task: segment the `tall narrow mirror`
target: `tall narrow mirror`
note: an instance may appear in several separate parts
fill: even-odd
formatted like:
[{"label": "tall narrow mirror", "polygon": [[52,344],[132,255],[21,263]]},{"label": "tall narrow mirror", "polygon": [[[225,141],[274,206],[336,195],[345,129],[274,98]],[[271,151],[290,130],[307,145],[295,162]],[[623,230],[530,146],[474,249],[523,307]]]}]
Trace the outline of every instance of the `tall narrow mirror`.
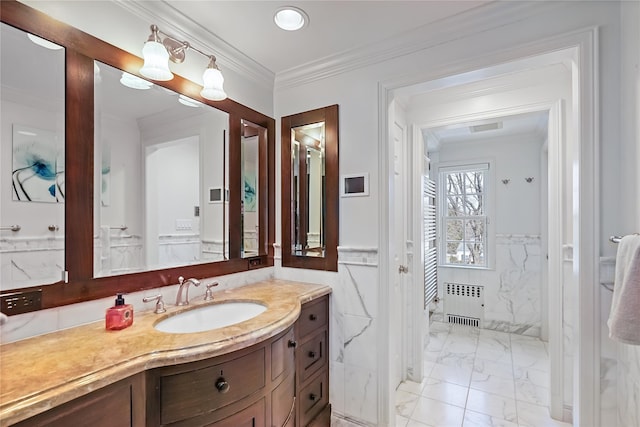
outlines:
[{"label": "tall narrow mirror", "polygon": [[95,133],[94,258],[94,276],[98,277],[223,260],[228,258],[228,206],[226,145],[228,136],[229,117],[226,113],[102,63],[95,62]]},{"label": "tall narrow mirror", "polygon": [[289,116],[282,117],[282,160],[283,172],[282,197],[283,237],[282,235],[283,266],[337,271],[338,217],[338,105],[327,107]]},{"label": "tall narrow mirror", "polygon": [[0,76],[1,80],[0,131],[0,291],[59,282],[65,266],[65,48],[3,23],[0,30]]}]

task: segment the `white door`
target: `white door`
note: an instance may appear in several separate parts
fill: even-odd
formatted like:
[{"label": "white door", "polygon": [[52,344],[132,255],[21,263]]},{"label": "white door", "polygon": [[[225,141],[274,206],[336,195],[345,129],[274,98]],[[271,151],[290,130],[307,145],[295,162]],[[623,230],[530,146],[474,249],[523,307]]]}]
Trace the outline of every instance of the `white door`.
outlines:
[{"label": "white door", "polygon": [[392,214],[393,231],[392,252],[393,264],[392,268],[393,288],[390,315],[390,329],[397,332],[391,335],[391,384],[395,389],[403,379],[403,350],[404,346],[403,339],[406,322],[404,321],[407,310],[404,309],[402,289],[406,286],[406,276],[408,272],[406,248],[406,214],[405,210],[406,196],[406,172],[404,147],[405,149],[405,135],[404,128],[398,123],[394,121],[393,132],[394,161],[393,166],[394,175],[393,190],[393,198],[394,208]]}]

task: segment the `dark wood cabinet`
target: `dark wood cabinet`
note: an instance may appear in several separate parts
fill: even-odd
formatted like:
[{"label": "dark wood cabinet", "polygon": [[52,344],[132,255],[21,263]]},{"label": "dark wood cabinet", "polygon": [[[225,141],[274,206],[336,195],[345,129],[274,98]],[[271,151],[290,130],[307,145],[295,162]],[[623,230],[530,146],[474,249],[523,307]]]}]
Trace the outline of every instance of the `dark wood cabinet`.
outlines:
[{"label": "dark wood cabinet", "polygon": [[143,427],[145,423],[145,403],[144,374],[139,374],[105,387],[21,422],[14,425],[18,427],[57,427],[80,426],[105,427],[121,426]]},{"label": "dark wood cabinet", "polygon": [[99,427],[157,427],[161,426],[184,427],[328,427],[330,423],[329,382],[329,329],[328,322],[329,298],[324,296],[303,305],[299,319],[287,330],[271,338],[244,349],[204,360],[151,369],[97,390],[16,424],[20,427],[65,427],[73,425]]},{"label": "dark wood cabinet", "polygon": [[312,301],[303,305],[300,316],[295,326],[297,340],[296,353],[296,387],[297,425],[304,427],[313,425],[318,427],[323,426],[328,427],[330,423],[329,386],[329,326],[328,322],[329,316],[329,299],[328,295]]},{"label": "dark wood cabinet", "polygon": [[295,397],[294,328],[292,327],[275,337],[247,348],[228,354],[201,361],[154,369],[147,372],[146,386],[149,391],[146,412],[146,423],[147,427],[170,426],[180,427],[229,426],[268,426],[283,427],[289,422]]}]

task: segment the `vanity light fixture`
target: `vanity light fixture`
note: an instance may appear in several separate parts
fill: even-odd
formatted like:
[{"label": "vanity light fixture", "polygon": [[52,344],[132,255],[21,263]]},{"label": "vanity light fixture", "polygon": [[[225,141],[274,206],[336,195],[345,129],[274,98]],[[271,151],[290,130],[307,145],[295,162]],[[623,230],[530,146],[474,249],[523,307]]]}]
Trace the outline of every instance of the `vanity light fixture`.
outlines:
[{"label": "vanity light fixture", "polygon": [[[163,81],[167,81],[173,79],[173,74],[169,68],[168,61],[170,60],[176,63],[182,63],[185,59],[186,55],[186,51],[190,49],[208,58],[209,63],[203,75],[203,89],[200,94],[203,98],[215,101],[220,101],[226,99],[228,95],[224,92],[223,85],[224,79],[216,63],[216,57],[205,53],[192,46],[186,41],[180,41],[173,37],[163,32],[155,25],[150,25],[151,33],[143,48],[143,55],[144,63],[140,71],[143,76],[152,80]],[[164,40],[160,37],[164,35]]]},{"label": "vanity light fixture", "polygon": [[308,15],[302,10],[298,8],[290,6],[285,6],[276,10],[274,17],[274,21],[279,28],[288,31],[295,31],[301,29],[307,25],[308,25],[309,19]]}]

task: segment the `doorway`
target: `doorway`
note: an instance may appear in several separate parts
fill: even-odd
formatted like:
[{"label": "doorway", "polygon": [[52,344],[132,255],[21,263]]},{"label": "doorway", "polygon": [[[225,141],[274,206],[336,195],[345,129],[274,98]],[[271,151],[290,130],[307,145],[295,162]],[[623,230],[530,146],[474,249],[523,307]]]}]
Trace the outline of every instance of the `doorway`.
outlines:
[{"label": "doorway", "polygon": [[[552,129],[557,137],[567,124],[562,120],[573,116],[578,120],[566,128],[575,145],[555,145],[549,155],[550,185],[553,179],[561,179],[568,183],[568,178],[576,177],[572,183],[575,197],[569,200],[562,200],[562,191],[549,198],[550,210],[557,206],[561,211],[560,218],[573,212],[582,212],[575,217],[575,232],[560,228],[564,222],[556,220],[549,224],[548,236],[560,236],[560,244],[549,242],[549,281],[553,280],[552,274],[563,276],[562,242],[582,250],[572,262],[569,274],[564,276],[570,283],[595,282],[597,275],[597,260],[595,224],[595,186],[597,171],[593,166],[593,148],[596,143],[594,129],[588,122],[595,122],[593,109],[595,94],[593,83],[593,34],[588,32],[543,42],[533,50],[539,56],[526,58],[522,64],[531,65],[531,61],[542,60],[539,64],[569,64],[572,96],[568,105],[577,107],[570,116],[553,113],[568,107],[556,98],[540,100],[536,108],[549,110],[558,122]],[[574,421],[578,426],[581,419],[590,422],[599,418],[599,406],[597,401],[599,353],[595,346],[595,328],[592,321],[582,322],[582,317],[576,316],[576,338],[571,348],[576,358],[576,383],[571,401]],[[387,135],[392,124],[389,120],[388,106],[399,97],[406,99],[418,90],[446,87],[450,82],[465,78],[467,82],[484,80],[489,76],[497,76],[505,71],[505,63],[496,66],[484,68],[443,79],[406,80],[387,83],[380,92],[380,116],[382,120],[381,135]],[[595,306],[595,292],[590,288],[578,289],[574,301],[577,313],[593,312]],[[420,176],[423,149],[419,144],[414,144],[413,158],[411,180],[415,183]],[[561,330],[556,327],[550,328],[550,339],[560,345],[550,345],[550,357],[560,361],[565,355],[560,334],[554,337],[551,332]],[[393,258],[381,253],[381,283],[392,280]],[[562,396],[554,396],[552,391],[551,403],[557,406],[551,410],[555,419],[567,418]],[[393,240],[392,224],[383,222],[381,233],[381,249],[388,240],[390,247]],[[561,325],[563,321],[561,309],[549,307],[550,324]],[[421,305],[414,301],[408,315],[412,322],[425,314]],[[381,197],[381,218],[389,218],[390,198]],[[380,186],[393,169],[383,158],[379,169],[384,173]],[[384,405],[379,419],[388,419],[394,408]],[[415,295],[415,287],[420,285],[419,279],[407,284],[408,294]],[[380,153],[389,151],[390,140],[381,139]],[[391,395],[393,387],[389,378],[382,378],[383,386]],[[422,266],[416,262],[409,266],[418,278]],[[419,126],[415,125],[411,132],[415,140],[420,140]],[[548,297],[550,304],[559,291],[562,299],[562,287],[554,287],[556,294]],[[408,123],[420,123],[408,112]],[[414,241],[419,241],[419,230],[414,229]],[[521,109],[532,109],[537,102],[532,102]],[[411,361],[415,356],[404,354],[404,361]],[[381,299],[389,297],[382,288]],[[488,114],[496,116],[500,109],[496,109]],[[441,108],[443,104],[431,103]],[[389,337],[395,332],[389,329]],[[508,68],[517,64],[508,63]],[[443,75],[434,71],[432,75]],[[415,215],[411,223],[416,224]],[[465,114],[458,113],[459,119]]]}]

